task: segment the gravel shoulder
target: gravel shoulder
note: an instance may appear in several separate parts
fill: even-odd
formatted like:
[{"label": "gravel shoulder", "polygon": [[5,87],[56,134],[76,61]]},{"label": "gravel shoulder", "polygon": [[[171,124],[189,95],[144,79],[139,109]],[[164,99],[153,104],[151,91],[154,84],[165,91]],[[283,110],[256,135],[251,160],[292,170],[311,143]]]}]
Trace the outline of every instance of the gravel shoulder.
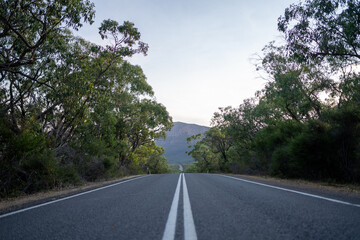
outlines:
[{"label": "gravel shoulder", "polygon": [[13,198],[4,199],[0,199],[0,214],[2,214],[24,208],[32,206],[57,199],[75,194],[83,192],[108,185],[119,182],[129,179],[138,177],[143,175],[134,175],[110,180],[94,182],[87,182],[80,186],[72,186],[60,189],[55,189],[47,191],[40,192],[28,195],[25,195]]}]

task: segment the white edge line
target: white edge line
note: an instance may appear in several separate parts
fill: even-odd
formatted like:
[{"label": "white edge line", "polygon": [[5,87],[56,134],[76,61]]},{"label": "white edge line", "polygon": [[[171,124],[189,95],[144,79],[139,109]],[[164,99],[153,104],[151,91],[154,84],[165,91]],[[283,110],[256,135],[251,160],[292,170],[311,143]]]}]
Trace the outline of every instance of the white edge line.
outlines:
[{"label": "white edge line", "polygon": [[165,240],[172,240],[175,238],[175,234],[177,218],[177,213],[179,200],[180,192],[181,178],[183,174],[181,173],[179,176],[178,182],[176,188],[173,199],[172,203],[167,220],[165,228],[162,239]]},{"label": "white edge line", "polygon": [[98,188],[84,192],[62,198],[47,202],[41,204],[26,208],[11,212],[1,215],[0,214],[0,219],[3,218],[23,212],[33,209],[48,205],[58,202],[73,198],[86,194],[97,191],[112,187],[118,185],[128,182],[136,180],[149,176],[150,175],[148,175],[144,176],[138,177],[123,181],[113,184]]},{"label": "white edge line", "polygon": [[313,194],[311,194],[294,190],[284,188],[266,184],[261,183],[243,179],[230,176],[222,175],[218,175],[221,176],[245,182],[259,185],[280,190],[294,193],[302,195],[311,197],[325,200],[341,204],[353,206],[358,207],[360,207],[360,204],[356,204],[339,200],[334,199],[321,196]]},{"label": "white edge line", "polygon": [[185,175],[183,175],[183,196],[184,224],[184,239],[187,240],[197,240],[197,236],[192,212],[191,207],[189,196],[187,188],[186,180],[185,179]]}]

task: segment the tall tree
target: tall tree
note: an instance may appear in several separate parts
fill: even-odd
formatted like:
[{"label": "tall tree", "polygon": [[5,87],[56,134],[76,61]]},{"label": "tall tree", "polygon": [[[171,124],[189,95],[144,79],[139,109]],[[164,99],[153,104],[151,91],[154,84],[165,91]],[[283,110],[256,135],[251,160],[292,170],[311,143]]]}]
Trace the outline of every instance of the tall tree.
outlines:
[{"label": "tall tree", "polygon": [[285,38],[287,42],[287,50],[301,61],[307,61],[312,60],[321,61],[326,60],[331,66],[336,68],[342,66],[360,62],[360,43],[359,39],[360,33],[360,2],[357,0],[306,0],[304,3],[294,4],[285,9],[285,14],[278,19],[278,29],[285,34]]},{"label": "tall tree", "polygon": [[97,45],[78,37],[74,37],[70,30],[80,28],[83,22],[92,22],[94,15],[93,4],[86,0],[43,1],[3,0],[0,4],[0,174],[0,195],[16,194],[22,191],[29,192],[68,183],[76,183],[79,179],[94,180],[100,177],[117,176],[126,173],[146,172],[145,165],[151,168],[152,172],[167,171],[166,160],[162,155],[163,150],[155,145],[154,138],[163,137],[172,124],[171,118],[163,105],[155,101],[153,91],[140,67],[132,65],[123,59],[141,53],[147,55],[148,45],[141,41],[141,35],[133,23],[126,21],[122,24],[109,19],[102,22],[98,32],[102,38],[112,40],[108,46]]},{"label": "tall tree", "polygon": [[28,74],[27,70],[20,68],[40,62],[45,62],[49,52],[47,48],[51,48],[51,41],[61,36],[62,29],[67,28],[72,28],[76,30],[82,26],[82,21],[93,23],[94,12],[94,4],[87,0],[46,1],[24,0],[4,0],[0,2],[0,43],[1,47],[0,64],[0,71],[3,77],[5,77],[5,73],[14,72],[30,78],[35,78],[36,76]]}]

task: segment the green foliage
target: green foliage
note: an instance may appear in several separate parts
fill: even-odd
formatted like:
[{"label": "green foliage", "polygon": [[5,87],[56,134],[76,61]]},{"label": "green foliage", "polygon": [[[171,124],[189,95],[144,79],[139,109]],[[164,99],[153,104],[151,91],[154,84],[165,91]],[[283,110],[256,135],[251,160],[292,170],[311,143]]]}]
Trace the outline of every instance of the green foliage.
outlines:
[{"label": "green foliage", "polygon": [[2,124],[1,139],[1,160],[0,171],[1,175],[0,188],[1,189],[0,196],[9,196],[16,195],[20,193],[28,193],[60,186],[64,184],[72,183],[73,184],[79,182],[79,177],[77,172],[69,166],[62,166],[54,155],[54,151],[48,148],[48,144],[45,137],[38,133],[31,130],[24,130],[20,136],[13,134],[10,129],[3,125]]},{"label": "green foliage", "polygon": [[301,3],[291,5],[278,20],[278,28],[284,35],[286,41],[284,46],[276,46],[274,42],[269,43],[263,50],[263,55],[257,66],[257,70],[265,72],[268,81],[263,89],[257,92],[254,98],[247,99],[237,108],[228,107],[219,109],[212,119],[212,127],[199,142],[195,144],[190,152],[196,162],[192,168],[198,171],[219,171],[256,174],[267,174],[290,178],[299,178],[360,183],[360,87],[358,65],[360,57],[358,53],[360,48],[359,41],[360,33],[359,28],[360,2],[351,0],[307,0]]},{"label": "green foliage", "polygon": [[20,68],[21,66],[35,65],[48,58],[47,54],[53,39],[61,36],[62,27],[71,28],[76,30],[82,26],[82,21],[93,23],[94,14],[94,5],[87,0],[50,1],[6,0],[0,1],[0,27],[1,31],[0,38],[0,44],[2,47],[0,61],[0,70],[7,72],[7,74],[15,72],[23,76],[28,75],[28,72]]},{"label": "green foliage", "polygon": [[[196,166],[199,172],[211,172],[215,171],[219,169],[225,172],[228,168],[228,151],[230,148],[232,143],[230,138],[226,136],[224,132],[218,127],[214,127],[206,131],[202,139],[194,144],[193,148],[188,154],[193,157],[196,162]],[[201,138],[203,135],[196,135],[198,136],[188,137],[188,144],[195,139]]]},{"label": "green foliage", "polygon": [[187,164],[183,166],[184,168],[184,172],[187,173],[194,173],[199,172],[199,169],[197,165],[197,162],[191,164]]},{"label": "green foliage", "polygon": [[360,3],[355,0],[306,0],[304,3],[294,4],[285,9],[284,15],[279,18],[278,25],[278,29],[284,33],[287,43],[287,48],[292,55],[296,57],[299,61],[304,62],[311,60],[320,61],[326,60],[334,67],[344,66],[350,63],[359,62],[360,58],[359,52],[360,44],[358,40],[360,32],[360,22],[358,21],[360,13]]},{"label": "green foliage", "polygon": [[287,120],[289,121],[279,122],[278,124],[266,127],[262,129],[257,133],[253,143],[253,148],[256,154],[256,163],[251,167],[258,169],[263,172],[270,172],[276,176],[283,172],[278,169],[286,167],[283,165],[289,161],[289,159],[286,154],[288,153],[287,145],[292,139],[300,134],[303,126],[296,121],[292,120]]},{"label": "green foliage", "polygon": [[291,159],[290,157],[290,170],[282,175],[293,177],[303,177],[311,179],[328,179],[336,177],[330,173],[335,167],[331,165],[335,163],[332,158],[334,146],[332,143],[329,131],[329,126],[319,121],[315,120],[313,121],[309,121],[305,126],[304,130],[290,142],[289,147]]},{"label": "green foliage", "polygon": [[170,173],[181,173],[179,169],[179,165],[177,164],[168,164],[170,169]]},{"label": "green foliage", "polygon": [[32,192],[71,184],[134,173],[163,173],[169,171],[166,159],[162,156],[163,150],[154,144],[154,139],[166,136],[165,132],[171,128],[172,120],[165,107],[154,99],[154,93],[141,68],[131,64],[123,59],[138,53],[146,54],[149,46],[141,41],[141,35],[131,22],[118,23],[112,20],[105,20],[99,29],[100,36],[104,39],[111,39],[112,43],[106,46],[93,44],[81,38],[74,37],[69,28],[79,29],[84,21],[92,23],[94,16],[94,5],[87,0],[51,1],[5,1],[0,1],[0,43],[2,47],[0,51],[0,171],[1,175],[0,196],[6,196]]}]

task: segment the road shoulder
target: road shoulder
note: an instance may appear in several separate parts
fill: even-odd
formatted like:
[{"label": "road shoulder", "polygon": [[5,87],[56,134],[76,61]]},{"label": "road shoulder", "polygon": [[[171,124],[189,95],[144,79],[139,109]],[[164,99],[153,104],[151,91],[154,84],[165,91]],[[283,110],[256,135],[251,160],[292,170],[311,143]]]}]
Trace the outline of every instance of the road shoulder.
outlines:
[{"label": "road shoulder", "polygon": [[110,180],[94,182],[88,182],[80,186],[74,186],[68,187],[61,189],[55,189],[17,197],[13,198],[4,199],[0,199],[0,214],[2,214],[10,212],[40,204],[58,199],[83,192],[106,186],[112,184],[120,182],[126,180],[138,177],[143,175],[134,175]]},{"label": "road shoulder", "polygon": [[289,189],[314,194],[320,195],[342,200],[349,200],[352,202],[360,203],[360,186],[356,185],[344,184],[333,184],[321,182],[312,182],[303,180],[283,179],[275,178],[267,176],[254,176],[250,175],[230,174],[224,174],[226,175],[247,180],[275,186]]}]

